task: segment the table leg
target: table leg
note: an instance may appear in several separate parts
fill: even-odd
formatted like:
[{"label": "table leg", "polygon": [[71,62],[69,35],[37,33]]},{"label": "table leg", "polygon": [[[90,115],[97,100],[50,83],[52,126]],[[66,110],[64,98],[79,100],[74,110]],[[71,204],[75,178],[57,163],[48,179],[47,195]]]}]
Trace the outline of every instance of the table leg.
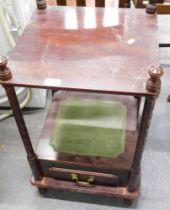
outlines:
[{"label": "table leg", "polygon": [[135,191],[138,187],[140,183],[140,167],[142,155],[143,152],[146,139],[146,138],[150,124],[151,118],[152,118],[152,114],[155,103],[156,97],[146,97],[145,100],[144,108],[141,121],[140,129],[138,138],[137,143],[135,154],[132,166],[131,171],[129,174],[128,189],[129,192],[131,192]]},{"label": "table leg", "polygon": [[26,127],[18,101],[15,91],[14,87],[5,85],[3,86],[5,90],[11,107],[15,118],[16,124],[17,122],[18,129],[20,133],[25,149],[27,153],[27,158],[31,168],[33,175],[36,180],[40,180],[42,178],[42,174],[39,162],[38,161],[37,157],[33,149],[28,132],[27,128]]}]

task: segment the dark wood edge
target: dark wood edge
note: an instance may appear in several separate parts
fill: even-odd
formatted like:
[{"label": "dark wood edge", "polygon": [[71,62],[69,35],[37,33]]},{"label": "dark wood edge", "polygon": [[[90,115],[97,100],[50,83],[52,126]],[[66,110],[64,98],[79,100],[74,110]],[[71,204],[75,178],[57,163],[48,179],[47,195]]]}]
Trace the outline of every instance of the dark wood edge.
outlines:
[{"label": "dark wood edge", "polygon": [[170,4],[156,4],[156,10],[158,14],[163,15],[169,15],[170,13]]},{"label": "dark wood edge", "polygon": [[135,153],[131,170],[129,174],[128,187],[128,191],[132,192],[135,191],[139,184],[140,178],[140,168],[142,156],[146,140],[147,135],[151,120],[154,107],[156,99],[156,97],[146,97],[145,100],[145,102],[143,110],[141,122],[139,132],[136,149]]},{"label": "dark wood edge", "polygon": [[36,186],[39,188],[58,189],[72,191],[83,193],[85,193],[97,195],[111,196],[121,198],[136,199],[139,195],[140,188],[136,189],[136,191],[132,192],[128,192],[127,188],[125,187],[113,187],[97,185],[93,185],[90,187],[86,187],[78,186],[75,182],[69,181],[64,181],[53,179],[54,178],[43,177],[41,181],[39,181],[35,180],[32,176],[31,180],[31,184],[34,186]]},{"label": "dark wood edge", "polygon": [[101,176],[107,178],[118,179],[118,176],[111,174],[102,173],[89,171],[78,170],[70,169],[60,168],[56,167],[52,167],[48,169],[49,171],[56,172],[60,172],[73,173],[87,175],[97,176]]},{"label": "dark wood edge", "polygon": [[160,42],[159,47],[170,47],[170,43],[161,43]]},{"label": "dark wood edge", "polygon": [[80,89],[74,88],[64,87],[60,88],[62,87],[47,86],[45,87],[42,85],[33,85],[23,84],[25,83],[21,84],[17,84],[19,83],[12,84],[12,81],[10,85],[9,82],[7,82],[0,80],[0,84],[4,86],[17,87],[26,87],[31,88],[44,89],[48,89],[58,91],[58,90],[69,91],[84,92],[91,93],[95,93],[112,94],[119,95],[136,96],[153,96],[157,95],[156,93],[148,91],[146,93],[142,93],[138,92],[140,93],[124,92],[117,91],[105,90],[96,90],[86,89],[78,88]]}]

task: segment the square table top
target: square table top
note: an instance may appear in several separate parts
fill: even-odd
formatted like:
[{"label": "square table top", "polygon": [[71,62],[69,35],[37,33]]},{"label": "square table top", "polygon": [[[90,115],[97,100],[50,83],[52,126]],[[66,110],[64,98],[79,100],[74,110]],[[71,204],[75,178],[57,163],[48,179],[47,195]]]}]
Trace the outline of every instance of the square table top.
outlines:
[{"label": "square table top", "polygon": [[44,88],[52,88],[68,90],[90,91],[121,94],[148,95],[154,94],[146,90],[146,82],[149,77],[148,71],[148,67],[152,65],[159,65],[159,49],[157,31],[157,15],[147,15],[143,9],[96,8],[88,7],[49,7],[47,10],[35,12],[23,34],[19,39],[15,48],[9,55],[8,67],[11,69],[13,77],[7,82],[0,81],[3,84],[31,87]]}]

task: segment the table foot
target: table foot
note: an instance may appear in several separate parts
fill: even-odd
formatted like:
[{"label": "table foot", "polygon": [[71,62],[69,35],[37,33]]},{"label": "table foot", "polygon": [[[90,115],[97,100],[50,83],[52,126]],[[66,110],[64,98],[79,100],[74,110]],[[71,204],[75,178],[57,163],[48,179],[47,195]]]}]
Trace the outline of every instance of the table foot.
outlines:
[{"label": "table foot", "polygon": [[38,190],[41,195],[45,195],[47,191],[47,188],[45,188],[37,187]]},{"label": "table foot", "polygon": [[133,204],[133,199],[125,198],[123,201],[125,205],[129,206]]},{"label": "table foot", "polygon": [[133,192],[129,192],[126,187],[115,187],[99,185],[93,185],[92,187],[88,187],[78,186],[75,182],[69,181],[59,180],[47,177],[43,177],[43,179],[41,180],[35,180],[33,176],[31,179],[31,184],[39,188],[44,189],[56,189],[72,191],[73,193],[73,191],[81,193],[85,193],[94,195],[98,195],[111,196],[115,197],[122,198],[126,199],[128,196],[128,198],[133,200],[137,198],[139,195],[139,189]]}]

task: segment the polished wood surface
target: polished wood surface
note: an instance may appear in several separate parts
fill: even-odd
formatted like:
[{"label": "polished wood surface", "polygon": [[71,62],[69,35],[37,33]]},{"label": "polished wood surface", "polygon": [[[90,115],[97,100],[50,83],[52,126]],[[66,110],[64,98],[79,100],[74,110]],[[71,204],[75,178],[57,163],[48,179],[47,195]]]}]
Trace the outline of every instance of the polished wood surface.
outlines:
[{"label": "polished wood surface", "polygon": [[[13,76],[6,84],[12,85],[38,87],[71,90],[76,90],[113,93],[143,95],[151,95],[155,94],[146,90],[146,82],[149,76],[147,70],[150,65],[155,65],[159,66],[159,55],[157,37],[157,17],[146,15],[144,10],[89,8],[61,7],[53,7],[50,9],[36,12],[30,22],[22,37],[20,38],[16,47],[10,55],[9,63]],[[6,83],[0,80],[0,83]]]}]

